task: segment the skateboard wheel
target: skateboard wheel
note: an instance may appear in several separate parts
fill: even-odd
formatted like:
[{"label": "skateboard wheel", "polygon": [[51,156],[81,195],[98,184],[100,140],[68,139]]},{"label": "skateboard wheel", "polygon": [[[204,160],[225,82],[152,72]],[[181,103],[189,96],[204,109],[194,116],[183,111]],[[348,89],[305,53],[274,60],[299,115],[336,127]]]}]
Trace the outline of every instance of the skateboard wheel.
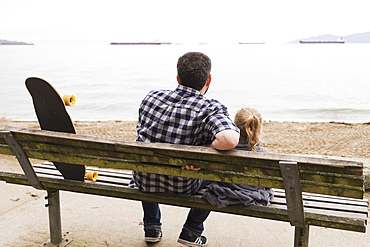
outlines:
[{"label": "skateboard wheel", "polygon": [[63,100],[66,106],[74,106],[76,102],[76,96],[74,95],[63,95]]},{"label": "skateboard wheel", "polygon": [[90,171],[86,172],[86,178],[87,180],[96,181],[98,178],[98,172],[94,171]]}]

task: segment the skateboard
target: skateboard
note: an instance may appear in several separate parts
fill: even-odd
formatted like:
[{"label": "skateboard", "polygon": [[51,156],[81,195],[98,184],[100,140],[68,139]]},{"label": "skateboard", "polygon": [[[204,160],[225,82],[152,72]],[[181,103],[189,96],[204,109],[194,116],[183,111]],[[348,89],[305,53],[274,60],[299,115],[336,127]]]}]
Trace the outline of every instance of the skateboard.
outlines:
[{"label": "skateboard", "polygon": [[[76,102],[76,97],[73,95],[64,95],[63,98],[52,85],[46,81],[42,79],[34,77],[26,78],[26,86],[32,97],[34,107],[41,129],[44,130],[71,133],[75,134],[76,132],[74,126],[65,106],[73,106]],[[99,175],[95,172],[90,172],[86,173],[86,169],[84,165],[72,164],[57,162],[53,162],[54,165],[60,172],[65,179],[84,181],[86,176],[87,179],[95,181]]]}]

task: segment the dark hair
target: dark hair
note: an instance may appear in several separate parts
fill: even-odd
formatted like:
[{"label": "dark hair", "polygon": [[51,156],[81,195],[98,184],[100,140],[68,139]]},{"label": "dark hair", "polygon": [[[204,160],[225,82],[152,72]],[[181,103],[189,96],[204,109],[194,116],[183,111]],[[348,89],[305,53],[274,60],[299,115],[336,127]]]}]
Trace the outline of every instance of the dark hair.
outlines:
[{"label": "dark hair", "polygon": [[180,84],[186,86],[193,88],[197,90],[201,90],[204,86],[210,73],[211,69],[211,61],[209,57],[202,53],[198,52],[189,52],[178,58],[177,69],[178,76],[180,80]]}]

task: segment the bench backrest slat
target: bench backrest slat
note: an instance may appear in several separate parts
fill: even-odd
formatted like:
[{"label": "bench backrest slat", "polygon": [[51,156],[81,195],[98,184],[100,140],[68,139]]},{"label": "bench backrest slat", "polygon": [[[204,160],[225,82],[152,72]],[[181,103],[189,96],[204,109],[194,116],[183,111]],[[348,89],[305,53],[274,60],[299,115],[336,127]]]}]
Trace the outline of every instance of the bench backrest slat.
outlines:
[{"label": "bench backrest slat", "polygon": [[[318,158],[295,155],[287,155],[267,153],[261,153],[238,151],[219,151],[209,148],[180,145],[135,142],[115,140],[96,137],[36,130],[12,128],[12,133],[19,143],[24,149],[29,158],[32,158],[69,163],[90,165],[105,168],[115,168],[189,177],[202,178],[210,180],[240,183],[277,188],[284,188],[279,167],[279,161],[293,161],[298,162],[302,187],[302,191],[332,195],[359,198],[363,198],[363,164],[359,162],[322,158]],[[178,169],[179,167],[188,164],[192,164],[203,169],[197,172]],[[12,153],[0,137],[0,152],[10,154]]]}]

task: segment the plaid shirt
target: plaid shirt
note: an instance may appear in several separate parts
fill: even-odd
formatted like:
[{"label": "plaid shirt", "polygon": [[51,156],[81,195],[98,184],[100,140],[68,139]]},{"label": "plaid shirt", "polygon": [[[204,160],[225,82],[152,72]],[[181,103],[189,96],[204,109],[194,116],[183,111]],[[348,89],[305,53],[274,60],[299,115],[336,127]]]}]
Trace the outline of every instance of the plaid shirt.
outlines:
[{"label": "plaid shirt", "polygon": [[[219,102],[215,100],[208,100],[197,90],[179,84],[175,91],[168,90],[152,91],[145,97],[141,104],[139,111],[139,120],[137,126],[137,136],[136,141],[148,142],[155,143],[156,142],[197,146],[210,143],[215,139],[215,135],[222,130],[231,129],[239,132],[239,130],[228,116],[227,108]],[[133,180],[130,184],[130,188],[136,185],[142,192],[167,192],[187,194],[192,194],[198,191],[201,180],[197,179],[156,174],[133,171]]]}]

